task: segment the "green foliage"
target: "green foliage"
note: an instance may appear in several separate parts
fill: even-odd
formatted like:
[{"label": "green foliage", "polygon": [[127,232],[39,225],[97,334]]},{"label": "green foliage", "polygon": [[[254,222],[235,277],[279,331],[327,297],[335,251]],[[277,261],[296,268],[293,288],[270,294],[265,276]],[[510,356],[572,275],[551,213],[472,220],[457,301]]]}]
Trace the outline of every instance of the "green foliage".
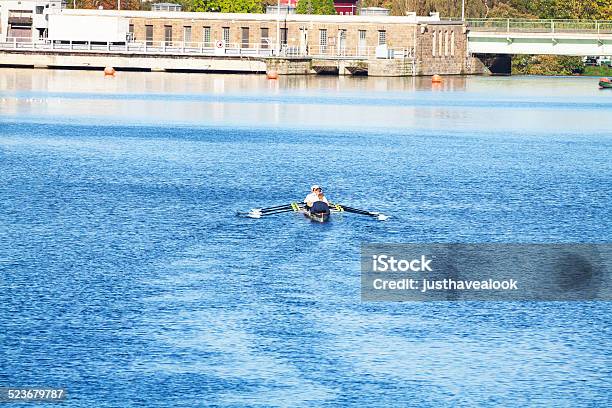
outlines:
[{"label": "green foliage", "polygon": [[192,0],[192,5],[191,10],[198,12],[213,12],[236,13],[259,13],[263,12],[263,3],[259,0]]},{"label": "green foliage", "polygon": [[588,76],[608,77],[612,77],[612,67],[606,66],[607,65],[604,65],[600,66],[586,66],[584,69],[583,75]]},{"label": "green foliage", "polygon": [[580,57],[566,56],[540,55],[532,56],[524,55],[514,56],[512,62],[512,74],[535,75],[568,75],[579,74],[584,71],[584,65]]},{"label": "green foliage", "polygon": [[[484,17],[497,18],[560,18],[574,19],[578,18],[585,19],[612,19],[612,0],[465,0],[466,18],[480,18]],[[430,12],[438,12],[444,17],[460,17],[462,0],[360,0],[362,7],[374,6],[390,8],[392,15],[404,15],[408,12],[415,12],[419,15],[426,15]]]},{"label": "green foliage", "polygon": [[[483,17],[498,18],[544,18],[573,19],[612,19],[612,0],[465,0],[466,18],[479,18]],[[408,12],[415,12],[419,15],[427,15],[431,12],[438,12],[444,17],[460,17],[462,0],[360,0],[359,7],[366,7],[373,6],[389,8],[392,15],[404,15]],[[184,11],[195,11],[249,13],[259,13],[264,11],[266,4],[276,5],[276,0],[171,0],[171,2],[181,4]],[[302,0],[298,2],[297,12],[301,14],[336,14],[333,4],[333,0]],[[77,8],[97,8],[101,5],[105,9],[115,9],[117,0],[76,0]],[[138,0],[122,0],[122,9],[150,9],[147,3],[142,3]],[[72,7],[74,1],[68,0],[68,7]]]},{"label": "green foliage", "polygon": [[[76,2],[76,8],[91,9],[97,9],[101,7],[105,10],[117,10],[118,6],[118,0],[78,0],[76,1],[70,0],[65,4],[70,8],[74,7]],[[141,10],[141,2],[138,0],[121,0],[121,10]]]},{"label": "green foliage", "polygon": [[299,0],[296,9],[296,14],[307,14],[328,15],[332,15],[337,14],[334,5],[333,0]]},{"label": "green foliage", "polygon": [[488,18],[514,18],[533,19],[537,18],[537,17],[525,11],[525,10],[522,6],[516,7],[509,4],[503,3],[499,3],[490,10],[487,15]]},{"label": "green foliage", "polygon": [[521,12],[531,14],[540,18],[563,19],[605,19],[610,17],[612,10],[612,2],[609,0],[509,0],[505,2]]}]

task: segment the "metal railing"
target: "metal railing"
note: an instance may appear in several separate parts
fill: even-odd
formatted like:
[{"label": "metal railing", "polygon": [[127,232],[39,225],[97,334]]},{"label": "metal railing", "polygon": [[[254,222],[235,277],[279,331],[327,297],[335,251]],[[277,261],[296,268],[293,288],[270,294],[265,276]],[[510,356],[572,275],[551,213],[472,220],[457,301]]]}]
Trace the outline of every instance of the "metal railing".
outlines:
[{"label": "metal railing", "polygon": [[311,57],[335,59],[363,59],[379,57],[397,59],[403,59],[414,58],[415,53],[414,48],[388,48],[385,56],[377,55],[377,47],[338,47],[333,45],[325,46],[310,46],[304,47],[283,45],[278,49],[267,41],[259,43],[234,43],[226,44],[221,41],[207,42],[153,41],[136,41],[121,43],[109,42],[67,41],[63,42],[55,41],[46,41],[34,42],[28,37],[11,37],[5,42],[0,42],[0,50],[41,51],[135,54],[162,55],[224,56],[231,57],[268,57],[272,56],[291,57]]},{"label": "metal railing", "polygon": [[56,41],[31,42],[31,38],[23,38],[11,37],[5,42],[0,42],[0,49],[11,50],[51,51],[64,52],[85,52],[108,53],[149,54],[182,55],[203,55],[250,56],[270,56],[274,54],[274,50],[266,43],[247,44],[241,43],[224,44],[195,42],[161,41],[139,41],[120,43],[122,42],[66,41],[62,42]]},{"label": "metal railing", "polygon": [[467,24],[470,30],[477,31],[503,33],[521,32],[530,33],[578,33],[593,34],[612,34],[612,21],[608,20],[573,20],[551,19],[468,19]]},{"label": "metal railing", "polygon": [[377,55],[377,47],[367,47],[363,46],[351,47],[342,47],[335,45],[322,46],[323,45],[309,46],[307,55],[322,58],[362,59],[381,57],[393,59],[403,59],[414,58],[415,53],[414,48],[409,48],[387,47],[385,52],[381,56],[381,50],[379,50],[379,55]]}]

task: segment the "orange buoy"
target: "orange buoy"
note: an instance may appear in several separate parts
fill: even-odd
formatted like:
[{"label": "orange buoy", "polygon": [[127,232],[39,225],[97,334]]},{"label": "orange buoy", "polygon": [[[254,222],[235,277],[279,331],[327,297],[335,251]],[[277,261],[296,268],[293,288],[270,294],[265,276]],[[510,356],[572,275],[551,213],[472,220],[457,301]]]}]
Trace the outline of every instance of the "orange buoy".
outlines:
[{"label": "orange buoy", "polygon": [[278,79],[278,73],[275,71],[270,71],[266,73],[267,77],[267,79]]},{"label": "orange buoy", "polygon": [[440,75],[436,74],[432,76],[432,83],[441,83],[442,81],[442,77]]},{"label": "orange buoy", "polygon": [[107,66],[106,68],[105,66],[104,72],[105,76],[114,76],[116,71],[115,70],[113,67]]}]

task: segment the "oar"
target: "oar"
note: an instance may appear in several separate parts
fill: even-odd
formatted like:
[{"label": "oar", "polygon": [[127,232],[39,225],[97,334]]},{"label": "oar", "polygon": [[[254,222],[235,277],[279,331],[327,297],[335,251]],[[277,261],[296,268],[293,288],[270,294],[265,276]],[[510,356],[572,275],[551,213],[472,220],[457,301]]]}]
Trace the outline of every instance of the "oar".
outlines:
[{"label": "oar", "polygon": [[378,220],[383,221],[387,220],[390,216],[385,215],[379,212],[373,212],[365,210],[357,209],[352,207],[346,206],[339,204],[333,204],[331,208],[334,208],[338,211],[343,212],[341,211],[363,215],[364,215],[376,218]]},{"label": "oar", "polygon": [[252,209],[248,212],[238,212],[237,215],[242,216],[253,218],[261,218],[262,216],[273,215],[281,213],[290,212],[297,212],[302,208],[304,204],[300,203],[289,203],[291,204],[282,205],[260,209],[256,208]]},{"label": "oar", "polygon": [[295,212],[295,210],[291,208],[287,209],[284,209],[262,213],[260,212],[250,212],[246,214],[247,217],[252,218],[260,218],[266,216],[280,214],[280,213]]},{"label": "oar", "polygon": [[247,215],[251,213],[264,213],[272,211],[282,210],[287,209],[291,209],[293,204],[289,204],[279,205],[277,206],[265,208],[254,208],[252,209],[248,212],[238,212],[238,215]]},{"label": "oar", "polygon": [[250,210],[252,211],[257,211],[261,212],[274,211],[274,210],[290,208],[292,207],[292,203],[287,204],[270,207],[264,208],[254,208]]}]

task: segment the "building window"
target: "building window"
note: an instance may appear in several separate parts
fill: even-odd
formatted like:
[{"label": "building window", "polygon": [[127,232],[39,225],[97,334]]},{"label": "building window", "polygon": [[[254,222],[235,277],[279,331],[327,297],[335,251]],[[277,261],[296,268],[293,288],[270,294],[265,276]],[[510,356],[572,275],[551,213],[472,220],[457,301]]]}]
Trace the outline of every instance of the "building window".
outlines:
[{"label": "building window", "polygon": [[165,45],[167,46],[171,46],[172,44],[172,26],[168,25],[165,25],[164,28],[164,37]]},{"label": "building window", "polygon": [[228,27],[223,27],[223,41],[225,46],[228,46],[230,42],[230,28]]},{"label": "building window", "polygon": [[454,57],[455,55],[455,31],[452,31],[451,34],[451,57]]},{"label": "building window", "polygon": [[262,27],[261,30],[261,48],[267,49],[268,47],[269,49],[269,29],[266,27]]},{"label": "building window", "polygon": [[445,49],[444,47],[445,56],[447,56],[449,55],[450,35],[448,31],[445,31]]},{"label": "building window", "polygon": [[129,28],[128,41],[134,41],[135,39],[134,30],[134,26],[133,24],[129,24]]},{"label": "building window", "polygon": [[358,30],[358,52],[360,56],[365,55],[366,55],[367,51],[366,30]]},{"label": "building window", "polygon": [[249,27],[242,27],[241,30],[241,48],[248,48],[249,46]]},{"label": "building window", "polygon": [[379,30],[378,33],[378,45],[386,45],[387,42],[386,37],[386,31],[384,30]]},{"label": "building window", "polygon": [[287,45],[288,41],[288,28],[281,28],[280,31],[280,37],[281,45]]},{"label": "building window", "polygon": [[322,53],[326,53],[327,49],[328,42],[327,29],[320,29],[319,32],[319,40],[320,52]]},{"label": "building window", "polygon": [[433,30],[432,31],[432,56],[434,57],[436,56],[437,40],[437,31]]},{"label": "building window", "polygon": [[203,42],[205,47],[210,47],[211,45],[211,27],[208,26],[203,28]]},{"label": "building window", "polygon": [[338,33],[338,51],[339,55],[344,55],[346,52],[346,29],[340,29]]},{"label": "building window", "polygon": [[44,8],[44,6],[36,6],[36,14],[43,14]]},{"label": "building window", "polygon": [[443,56],[443,41],[444,37],[443,32],[439,31],[438,34],[438,56]]},{"label": "building window", "polygon": [[192,40],[192,27],[190,26],[184,26],[183,33],[183,42],[186,43],[190,43]]},{"label": "building window", "polygon": [[145,28],[146,41],[146,45],[150,46],[153,42],[153,25],[146,25]]}]

